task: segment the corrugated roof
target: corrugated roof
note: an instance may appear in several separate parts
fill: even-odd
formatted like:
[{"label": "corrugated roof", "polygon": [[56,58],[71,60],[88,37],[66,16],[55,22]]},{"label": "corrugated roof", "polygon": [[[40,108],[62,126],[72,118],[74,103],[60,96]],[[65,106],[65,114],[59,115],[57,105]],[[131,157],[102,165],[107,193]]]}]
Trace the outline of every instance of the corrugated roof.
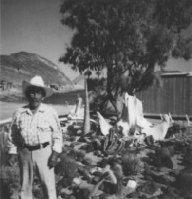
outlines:
[{"label": "corrugated roof", "polygon": [[187,72],[173,71],[164,71],[166,72],[162,72],[161,75],[162,76],[192,76],[192,72]]}]

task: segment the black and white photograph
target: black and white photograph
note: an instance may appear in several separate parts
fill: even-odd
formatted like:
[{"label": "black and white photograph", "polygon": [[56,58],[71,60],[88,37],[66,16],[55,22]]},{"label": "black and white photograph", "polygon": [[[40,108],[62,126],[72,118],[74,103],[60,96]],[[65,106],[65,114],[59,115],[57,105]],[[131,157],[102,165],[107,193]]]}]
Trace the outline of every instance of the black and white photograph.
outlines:
[{"label": "black and white photograph", "polygon": [[0,0],[0,143],[0,199],[192,199],[192,0],[32,0]]}]

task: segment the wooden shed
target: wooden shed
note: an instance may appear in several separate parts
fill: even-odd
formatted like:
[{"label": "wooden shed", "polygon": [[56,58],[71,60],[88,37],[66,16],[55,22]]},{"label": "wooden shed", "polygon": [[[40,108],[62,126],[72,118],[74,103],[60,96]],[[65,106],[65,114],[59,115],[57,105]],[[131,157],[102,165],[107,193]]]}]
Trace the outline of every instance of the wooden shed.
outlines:
[{"label": "wooden shed", "polygon": [[144,91],[142,91],[136,94],[136,95],[143,103],[143,107],[145,115],[149,115],[153,116],[158,115],[161,113],[169,113],[169,112],[175,117],[185,117],[186,114],[190,116],[191,118],[192,114],[192,73],[172,72],[166,72],[161,74],[162,81],[162,85],[158,87],[159,86],[154,86]]}]

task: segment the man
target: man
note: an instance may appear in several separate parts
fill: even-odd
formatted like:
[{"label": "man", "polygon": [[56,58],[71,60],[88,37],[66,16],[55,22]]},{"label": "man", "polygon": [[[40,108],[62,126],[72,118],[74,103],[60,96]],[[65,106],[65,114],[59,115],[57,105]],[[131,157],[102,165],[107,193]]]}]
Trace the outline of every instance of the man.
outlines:
[{"label": "man", "polygon": [[9,134],[8,144],[10,157],[9,162],[11,165],[14,158],[14,154],[18,154],[20,171],[21,173],[21,184],[20,199],[32,199],[33,167],[35,166],[40,176],[41,181],[44,194],[44,198],[49,199],[56,199],[55,179],[54,172],[54,166],[56,165],[59,153],[61,153],[62,149],[62,134],[60,130],[60,125],[56,111],[47,105],[43,104],[42,101],[44,98],[49,96],[53,93],[51,88],[45,87],[43,80],[40,76],[36,76],[31,79],[31,82],[23,81],[23,93],[28,100],[29,104],[23,107],[18,109],[13,116],[13,118]]}]

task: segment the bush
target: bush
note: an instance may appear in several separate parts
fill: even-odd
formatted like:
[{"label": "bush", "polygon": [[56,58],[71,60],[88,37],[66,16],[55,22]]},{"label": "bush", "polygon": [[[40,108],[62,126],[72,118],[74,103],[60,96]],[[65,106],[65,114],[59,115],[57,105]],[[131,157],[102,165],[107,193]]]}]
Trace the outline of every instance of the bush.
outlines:
[{"label": "bush", "polygon": [[122,157],[122,164],[123,172],[126,176],[131,175],[135,175],[141,172],[143,168],[144,165],[143,164],[140,159],[141,158],[138,158],[136,154],[129,154]]},{"label": "bush", "polygon": [[18,194],[20,187],[20,179],[19,168],[17,166],[15,167],[2,166],[0,169],[0,174],[1,190],[3,190],[1,194],[2,194],[2,198],[9,199],[9,198],[13,198],[13,196],[18,195]]}]

